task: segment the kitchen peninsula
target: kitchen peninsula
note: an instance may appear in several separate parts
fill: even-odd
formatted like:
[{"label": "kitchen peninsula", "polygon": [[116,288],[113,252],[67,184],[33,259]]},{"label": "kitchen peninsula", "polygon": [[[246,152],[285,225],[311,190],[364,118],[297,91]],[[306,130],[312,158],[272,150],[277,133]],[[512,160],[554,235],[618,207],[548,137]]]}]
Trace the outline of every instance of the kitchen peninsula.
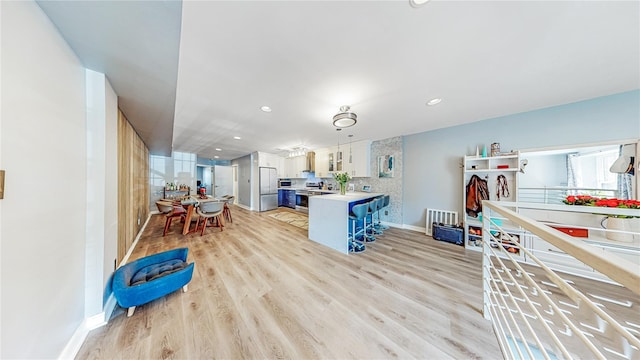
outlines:
[{"label": "kitchen peninsula", "polygon": [[353,205],[369,201],[373,198],[383,195],[382,193],[348,192],[344,195],[334,194],[319,196],[314,196],[309,198],[309,224],[308,235],[309,239],[346,254],[348,253],[349,212]]}]

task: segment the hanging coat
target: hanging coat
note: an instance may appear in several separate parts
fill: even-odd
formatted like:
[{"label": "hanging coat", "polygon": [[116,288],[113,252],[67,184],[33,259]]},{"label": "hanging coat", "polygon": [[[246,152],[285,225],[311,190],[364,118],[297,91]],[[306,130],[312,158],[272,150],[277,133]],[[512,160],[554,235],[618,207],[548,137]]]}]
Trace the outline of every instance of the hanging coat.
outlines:
[{"label": "hanging coat", "polygon": [[482,212],[482,200],[489,200],[489,193],[487,181],[482,179],[476,175],[473,175],[470,179],[466,187],[466,211],[469,216],[473,217],[477,217],[478,213]]}]

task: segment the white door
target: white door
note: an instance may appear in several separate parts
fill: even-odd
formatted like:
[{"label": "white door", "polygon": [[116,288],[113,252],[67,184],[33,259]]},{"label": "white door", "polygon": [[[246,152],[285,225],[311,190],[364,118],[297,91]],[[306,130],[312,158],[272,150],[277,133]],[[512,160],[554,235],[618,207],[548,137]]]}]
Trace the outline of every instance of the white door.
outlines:
[{"label": "white door", "polygon": [[233,181],[233,193],[234,199],[235,197],[234,203],[237,203],[238,195],[238,165],[232,165]]},{"label": "white door", "polygon": [[209,166],[203,168],[203,178],[202,180],[205,185],[206,189],[206,194],[212,194],[212,185],[213,181],[212,172],[212,168]]},{"label": "white door", "polygon": [[231,166],[225,166],[215,165],[214,172],[214,189],[213,196],[217,198],[221,197],[225,195],[233,195],[233,171]]}]

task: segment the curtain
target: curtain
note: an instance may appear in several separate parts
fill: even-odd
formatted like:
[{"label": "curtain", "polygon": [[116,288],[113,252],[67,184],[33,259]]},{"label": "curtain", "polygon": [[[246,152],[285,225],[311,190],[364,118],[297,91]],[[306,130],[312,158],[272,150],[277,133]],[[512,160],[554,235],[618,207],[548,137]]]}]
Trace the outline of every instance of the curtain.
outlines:
[{"label": "curtain", "polygon": [[[577,159],[577,153],[571,153],[573,154],[568,154],[566,159],[567,163],[567,186],[570,188],[577,188],[582,187],[582,183],[580,167],[580,163]],[[578,190],[568,190],[566,195],[578,195]]]},{"label": "curtain", "polygon": [[[633,190],[632,186],[633,176],[631,173],[624,173],[622,174],[618,174],[617,185],[618,194],[618,198],[624,200],[633,199]],[[623,154],[623,145],[621,145],[619,155],[622,156]],[[633,157],[631,161],[633,162]]]}]

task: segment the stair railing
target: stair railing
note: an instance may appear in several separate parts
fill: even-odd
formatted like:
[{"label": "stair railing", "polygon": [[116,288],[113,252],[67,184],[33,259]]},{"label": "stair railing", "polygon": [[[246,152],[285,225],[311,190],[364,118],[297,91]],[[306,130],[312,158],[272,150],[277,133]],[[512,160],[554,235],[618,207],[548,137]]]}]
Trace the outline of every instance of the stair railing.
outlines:
[{"label": "stair railing", "polygon": [[[576,238],[563,233],[549,226],[526,217],[496,202],[483,201],[483,273],[484,317],[491,320],[504,356],[509,359],[552,359],[561,358],[640,359],[640,245],[640,232],[632,233],[635,240],[624,247],[636,249],[637,261],[632,261],[603,250],[588,239]],[[607,281],[596,281],[568,275],[554,269],[553,265],[539,259],[532,241],[544,241],[561,250],[567,256],[578,260],[606,277]],[[518,209],[529,208],[554,212],[584,214],[592,213],[629,216],[640,216],[640,210],[590,207],[512,203],[507,205]],[[513,237],[514,227],[519,229],[521,236]]]}]

